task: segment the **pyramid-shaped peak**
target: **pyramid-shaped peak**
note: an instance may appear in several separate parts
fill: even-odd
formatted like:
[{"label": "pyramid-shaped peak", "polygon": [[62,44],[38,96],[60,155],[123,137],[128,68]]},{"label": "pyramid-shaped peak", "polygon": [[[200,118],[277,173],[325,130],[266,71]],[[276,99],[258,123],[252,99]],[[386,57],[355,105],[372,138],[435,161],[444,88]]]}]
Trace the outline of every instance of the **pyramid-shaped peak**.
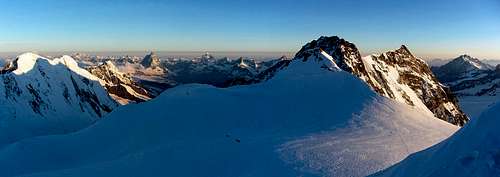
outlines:
[{"label": "pyramid-shaped peak", "polygon": [[141,65],[145,67],[146,68],[155,67],[159,67],[160,65],[160,60],[158,56],[157,56],[155,52],[151,51],[150,54],[146,55],[143,59],[141,63]]}]

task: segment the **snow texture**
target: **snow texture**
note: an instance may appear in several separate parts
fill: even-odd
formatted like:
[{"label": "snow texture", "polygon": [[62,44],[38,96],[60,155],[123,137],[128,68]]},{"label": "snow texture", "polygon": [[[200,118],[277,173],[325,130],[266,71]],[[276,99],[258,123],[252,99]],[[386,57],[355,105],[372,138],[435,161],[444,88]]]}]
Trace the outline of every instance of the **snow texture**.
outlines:
[{"label": "snow texture", "polygon": [[0,176],[49,176],[53,177],[64,176],[198,176],[217,177],[254,176],[365,176],[385,168],[401,160],[411,153],[424,149],[446,138],[455,131],[456,127],[418,109],[377,95],[361,80],[346,72],[329,70],[316,60],[303,61],[295,60],[269,80],[259,84],[221,88],[205,85],[193,84],[183,85],[170,89],[148,102],[120,107],[103,119],[87,129],[71,134],[33,138],[14,143],[0,150]]},{"label": "snow texture", "polygon": [[439,177],[457,177],[480,176],[484,177],[491,176],[500,176],[500,129],[497,128],[500,123],[500,103],[483,112],[479,118],[474,119],[450,138],[426,150],[412,155],[400,163],[386,170],[373,176],[411,177],[414,176]]}]

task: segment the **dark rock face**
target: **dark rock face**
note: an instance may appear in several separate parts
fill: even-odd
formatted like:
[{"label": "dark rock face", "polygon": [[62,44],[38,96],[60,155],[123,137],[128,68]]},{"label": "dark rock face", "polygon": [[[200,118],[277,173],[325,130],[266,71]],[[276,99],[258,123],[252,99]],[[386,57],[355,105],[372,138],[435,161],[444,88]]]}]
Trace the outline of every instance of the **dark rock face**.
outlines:
[{"label": "dark rock face", "polygon": [[[307,44],[296,54],[295,59],[305,61],[312,59],[320,59],[319,55],[322,50],[332,56],[339,68],[356,76],[364,81],[375,91],[381,95],[407,104],[429,110],[438,118],[460,126],[464,125],[469,120],[460,109],[456,98],[447,88],[442,86],[437,80],[426,63],[422,60],[415,57],[405,45],[396,50],[387,52],[381,55],[374,55],[362,58],[358,50],[355,45],[334,35],[333,37],[322,37]],[[287,65],[287,63],[278,63],[275,69]],[[271,71],[266,73],[273,73]]]},{"label": "dark rock face", "polygon": [[141,62],[141,65],[145,67],[146,68],[152,68],[159,67],[160,65],[160,60],[158,56],[153,52],[149,53],[151,54],[145,56]]},{"label": "dark rock face", "polygon": [[311,56],[315,59],[320,59],[321,57],[319,55],[321,49],[323,50],[333,57],[338,67],[345,71],[350,72],[358,76],[358,74],[365,74],[366,76],[366,71],[362,69],[363,67],[363,63],[361,60],[361,56],[358,50],[355,45],[347,41],[336,36],[329,37],[322,36],[318,40],[314,40],[302,47],[300,51],[295,55],[295,59],[299,59],[308,60]]}]

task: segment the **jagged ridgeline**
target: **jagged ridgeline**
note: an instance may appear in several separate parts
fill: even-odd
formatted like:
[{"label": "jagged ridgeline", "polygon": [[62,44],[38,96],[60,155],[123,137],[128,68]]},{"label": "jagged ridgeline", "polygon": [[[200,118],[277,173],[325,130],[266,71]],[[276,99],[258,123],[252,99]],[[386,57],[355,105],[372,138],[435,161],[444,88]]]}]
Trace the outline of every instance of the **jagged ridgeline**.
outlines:
[{"label": "jagged ridgeline", "polygon": [[[294,60],[324,60],[322,52],[326,53],[331,56],[339,68],[358,77],[368,84],[372,89],[381,95],[418,108],[433,114],[435,117],[456,125],[462,126],[469,120],[459,107],[456,97],[445,87],[441,85],[431,71],[428,65],[422,60],[414,56],[404,44],[399,49],[378,55],[373,55],[361,57],[360,52],[354,44],[347,41],[336,36],[332,37],[321,37],[310,42],[301,48],[295,56]],[[276,71],[286,67],[290,64],[291,60],[283,60],[267,70],[263,72],[251,83],[260,82],[268,79],[275,75]]]}]

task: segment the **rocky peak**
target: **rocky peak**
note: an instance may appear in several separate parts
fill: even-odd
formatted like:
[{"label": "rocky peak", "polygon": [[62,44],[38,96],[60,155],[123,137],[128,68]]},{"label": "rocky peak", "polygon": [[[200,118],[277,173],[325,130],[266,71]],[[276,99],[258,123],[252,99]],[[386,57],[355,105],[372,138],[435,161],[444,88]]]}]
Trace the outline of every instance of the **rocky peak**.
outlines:
[{"label": "rocky peak", "polygon": [[450,92],[448,88],[442,86],[436,78],[426,63],[422,60],[414,56],[407,47],[403,45],[397,50],[387,52],[380,55],[372,55],[363,58],[367,75],[361,78],[367,82],[375,91],[382,95],[413,106],[423,109],[428,109],[437,117],[453,124],[462,126],[469,120],[461,110],[454,95]]},{"label": "rocky peak", "polygon": [[152,68],[159,67],[160,65],[160,60],[158,56],[157,56],[155,52],[151,52],[151,53],[145,56],[140,64],[146,68]]},{"label": "rocky peak", "polygon": [[401,45],[401,47],[399,49],[395,50],[395,54],[396,53],[406,56],[406,58],[415,58],[415,57],[410,51],[406,45]]},{"label": "rocky peak", "polygon": [[448,89],[442,86],[437,80],[426,63],[412,54],[407,46],[403,45],[397,50],[391,51],[378,55],[372,55],[362,58],[359,51],[355,45],[347,41],[336,36],[330,37],[323,36],[318,39],[314,40],[303,46],[295,56],[294,61],[282,60],[276,64],[260,74],[258,78],[266,80],[275,75],[276,71],[286,68],[293,62],[322,61],[331,60],[334,66],[339,68],[356,76],[367,83],[372,89],[381,95],[395,100],[421,109],[438,118],[449,122],[456,125],[462,125],[469,120],[460,109],[455,98]]}]

